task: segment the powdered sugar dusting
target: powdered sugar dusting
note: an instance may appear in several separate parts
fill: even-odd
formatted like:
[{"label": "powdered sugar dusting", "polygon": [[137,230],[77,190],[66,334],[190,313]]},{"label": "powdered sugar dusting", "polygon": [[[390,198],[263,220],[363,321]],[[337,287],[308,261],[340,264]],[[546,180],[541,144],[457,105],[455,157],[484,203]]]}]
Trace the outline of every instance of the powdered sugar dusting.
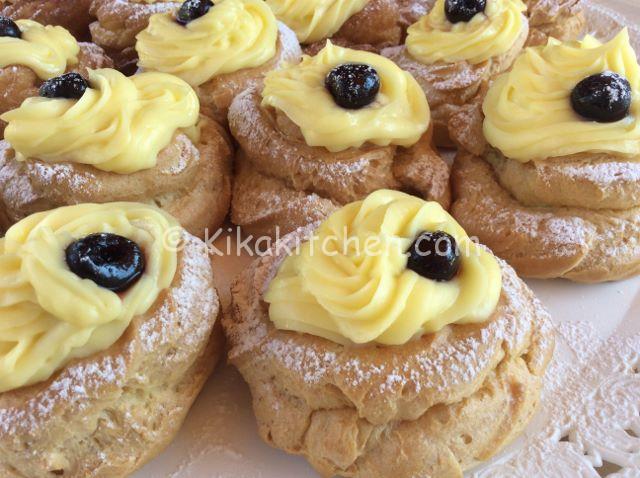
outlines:
[{"label": "powdered sugar dusting", "polygon": [[31,184],[27,175],[15,175],[15,169],[11,167],[5,167],[6,164],[0,163],[0,182],[4,189],[3,194],[6,196],[14,197],[22,204],[28,204],[39,199]]},{"label": "powdered sugar dusting", "polygon": [[294,341],[284,341],[275,339],[268,342],[262,346],[262,352],[279,357],[282,365],[291,370],[295,370],[303,374],[305,383],[319,383],[331,367],[336,358],[336,354],[332,352],[319,352],[311,348],[297,346]]},{"label": "powdered sugar dusting", "polygon": [[[579,217],[568,215],[558,216],[554,213],[544,211],[539,208],[528,208],[520,206],[511,197],[506,195],[496,181],[490,176],[490,194],[485,182],[479,178],[483,175],[485,171],[479,171],[475,166],[488,169],[491,167],[483,162],[474,165],[465,179],[465,188],[464,195],[465,201],[476,201],[471,198],[482,198],[482,204],[473,204],[473,207],[482,207],[482,214],[491,214],[491,221],[484,221],[481,226],[493,236],[516,234],[534,240],[538,245],[537,250],[539,254],[545,253],[566,257],[573,256],[582,248],[586,248],[590,241],[595,229],[589,222]],[[462,215],[455,216],[460,220]]]},{"label": "powdered sugar dusting", "polygon": [[[179,282],[170,289],[154,319],[147,321],[141,325],[138,332],[144,349],[147,353],[151,353],[164,345],[176,342],[176,335],[182,332],[177,324],[181,318],[192,317],[195,313],[193,309],[197,309],[197,314],[210,318],[218,304],[217,295],[210,285],[211,266],[203,243],[186,233],[183,237],[183,246],[179,261]],[[189,334],[180,334],[179,341],[184,347],[185,353],[191,353],[191,346],[202,342],[204,336],[210,332],[210,323],[205,320],[194,323],[184,324],[185,328],[189,330]]]},{"label": "powdered sugar dusting", "polygon": [[627,161],[629,162],[611,160],[602,162],[581,164],[580,166],[570,167],[563,166],[562,172],[575,180],[587,180],[596,184],[602,187],[612,187],[617,183],[623,182],[626,183],[632,183],[640,181],[640,161]]},{"label": "powdered sugar dusting", "polygon": [[100,8],[103,14],[112,15],[119,15],[119,12],[126,11],[130,20],[135,22],[147,18],[153,14],[170,12],[178,8],[181,4],[181,2],[162,0],[156,0],[155,3],[136,2],[127,0],[110,0],[109,2],[100,2]]},{"label": "powdered sugar dusting", "polygon": [[62,402],[77,413],[81,413],[91,400],[93,394],[100,388],[109,384],[118,386],[125,375],[125,359],[121,356],[111,357],[106,355],[91,362],[83,362],[65,368],[49,386],[37,393],[25,403],[21,403],[16,407],[9,406],[0,408],[0,434],[11,435],[20,432],[32,434],[37,430],[45,430],[47,421]]},{"label": "powdered sugar dusting", "polygon": [[67,185],[71,188],[73,192],[86,191],[95,187],[97,180],[96,176],[88,172],[80,172],[75,170],[73,166],[67,163],[45,163],[41,161],[28,161],[27,168],[33,171],[35,175],[40,176],[42,181],[46,183],[62,183]]}]

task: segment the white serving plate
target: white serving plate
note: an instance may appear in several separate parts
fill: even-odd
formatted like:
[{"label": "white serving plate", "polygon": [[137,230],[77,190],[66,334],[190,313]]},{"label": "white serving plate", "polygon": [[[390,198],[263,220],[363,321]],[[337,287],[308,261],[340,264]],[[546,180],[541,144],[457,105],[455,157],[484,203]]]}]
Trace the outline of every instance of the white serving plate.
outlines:
[{"label": "white serving plate", "polygon": [[[497,457],[467,473],[468,478],[502,477],[543,478],[640,478],[640,379],[640,277],[626,281],[599,285],[580,285],[558,280],[528,282],[552,314],[558,329],[558,346],[540,411],[523,436]],[[314,478],[318,476],[303,458],[287,455],[264,444],[257,433],[249,392],[240,375],[232,367],[222,365],[212,376],[196,402],[178,436],[168,449],[136,474],[135,478]],[[601,35],[611,35],[623,24],[640,26],[640,0],[587,0],[593,29]],[[251,259],[231,256],[215,258],[217,282],[224,301],[228,298],[228,283]],[[636,47],[640,46],[640,35],[635,31]],[[601,10],[596,4],[605,5],[607,9]],[[577,402],[580,406],[569,411]]]}]

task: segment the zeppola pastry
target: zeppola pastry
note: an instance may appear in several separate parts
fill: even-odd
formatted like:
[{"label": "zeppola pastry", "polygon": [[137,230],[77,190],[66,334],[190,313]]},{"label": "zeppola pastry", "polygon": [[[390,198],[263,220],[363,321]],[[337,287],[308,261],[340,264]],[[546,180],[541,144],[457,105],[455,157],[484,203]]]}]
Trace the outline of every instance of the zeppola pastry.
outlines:
[{"label": "zeppola pastry", "polygon": [[[71,71],[87,75],[87,70],[112,66],[111,61],[100,48],[93,44],[79,42],[66,30],[59,26],[46,26],[31,20],[19,20],[15,22],[8,18],[0,16],[0,114],[18,107],[27,97],[38,95],[38,90],[44,81]],[[0,120],[0,139],[7,123]]]},{"label": "zeppola pastry", "polygon": [[339,47],[329,42],[315,57],[305,56],[302,63],[268,73],[263,89],[250,89],[235,97],[229,112],[229,126],[240,148],[236,161],[237,168],[232,201],[232,221],[254,236],[284,234],[324,217],[335,208],[382,188],[402,189],[439,202],[447,207],[449,203],[449,168],[432,148],[429,106],[420,87],[412,76],[384,57],[368,52]]},{"label": "zeppola pastry", "polygon": [[266,0],[278,19],[294,30],[301,44],[307,45],[312,54],[324,45],[325,40],[330,39],[337,44],[354,47],[359,46],[377,49],[400,42],[408,25],[414,22],[419,15],[427,12],[434,0],[308,0],[304,1],[290,0]]},{"label": "zeppola pastry", "polygon": [[96,19],[90,25],[91,36],[94,42],[104,48],[116,62],[118,68],[123,69],[129,68],[135,70],[135,64],[137,60],[137,55],[134,48],[136,41],[136,35],[146,27],[151,16],[158,13],[164,13],[176,11],[181,5],[181,1],[157,0],[91,0],[90,14]]},{"label": "zeppola pastry", "polygon": [[161,73],[144,73],[128,78],[115,69],[90,70],[88,80],[75,73],[53,78],[42,85],[39,97],[28,98],[20,107],[4,114],[0,118],[8,123],[4,141],[0,143],[0,199],[7,221],[13,223],[32,213],[66,205],[90,202],[136,201],[158,205],[176,217],[189,232],[199,237],[218,227],[227,214],[230,200],[231,147],[224,129],[214,121],[198,114],[198,98],[190,86],[177,77]]},{"label": "zeppola pastry", "polygon": [[89,39],[89,33],[88,28],[91,18],[89,11],[91,0],[0,0],[0,15],[12,18],[13,20],[22,19],[30,19],[45,25],[58,25],[63,27],[70,31],[75,37],[82,39]]},{"label": "zeppola pastry", "polygon": [[139,66],[144,70],[160,71],[178,76],[191,85],[198,93],[203,113],[226,125],[227,112],[232,99],[243,90],[262,83],[264,74],[286,63],[298,62],[301,55],[300,47],[293,32],[278,22],[263,0],[221,0],[214,5],[210,0],[189,0],[175,13],[163,13],[154,15],[150,18],[148,27],[137,36],[136,49],[139,55]]},{"label": "zeppola pastry", "polygon": [[450,147],[449,130],[449,118],[463,106],[483,96],[487,82],[497,75],[509,69],[524,46],[529,32],[528,22],[524,14],[526,8],[521,0],[473,0],[465,2],[458,0],[437,0],[431,12],[409,27],[406,40],[403,46],[386,49],[382,53],[396,62],[399,66],[413,75],[424,90],[433,113],[434,133],[436,144]]},{"label": "zeppola pastry", "polygon": [[321,475],[364,478],[461,477],[463,471],[498,452],[521,432],[537,408],[544,372],[553,350],[553,336],[547,313],[529,289],[506,263],[494,257],[487,249],[474,243],[440,205],[395,191],[381,190],[338,210],[316,229],[309,227],[286,236],[273,251],[259,259],[239,277],[232,289],[233,303],[222,322],[230,345],[229,358],[250,385],[260,435],[267,443],[291,453],[305,456]]},{"label": "zeppola pastry", "polygon": [[213,285],[213,275],[204,243],[183,231],[174,219],[155,207],[134,203],[113,203],[69,206],[33,215],[14,225],[0,241],[0,407],[0,475],[6,478],[60,476],[73,478],[96,477],[125,477],[159,453],[173,438],[223,349],[218,298]]},{"label": "zeppola pastry", "polygon": [[489,91],[483,104],[484,122],[479,111],[460,119],[459,140],[469,151],[460,151],[454,165],[453,182],[455,200],[451,212],[469,233],[477,236],[523,275],[542,278],[561,277],[583,282],[594,282],[624,278],[640,272],[640,92],[640,66],[624,30],[604,45],[589,35],[579,42],[562,43],[553,39],[545,46],[529,48],[516,62],[511,72],[498,78]]}]

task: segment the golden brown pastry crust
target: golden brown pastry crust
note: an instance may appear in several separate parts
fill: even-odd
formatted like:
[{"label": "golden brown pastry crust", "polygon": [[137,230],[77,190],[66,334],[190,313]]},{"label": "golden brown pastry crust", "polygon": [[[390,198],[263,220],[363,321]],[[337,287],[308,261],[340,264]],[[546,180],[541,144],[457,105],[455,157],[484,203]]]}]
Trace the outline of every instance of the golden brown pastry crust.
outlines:
[{"label": "golden brown pastry crust", "polygon": [[583,35],[585,26],[585,19],[582,10],[582,0],[523,0],[528,9],[527,12],[531,28],[529,37],[527,41],[527,46],[533,46],[547,43],[549,36],[564,41],[576,40]]},{"label": "golden brown pastry crust", "polygon": [[401,20],[398,0],[369,0],[364,9],[350,17],[332,37],[332,39],[340,40],[353,45],[371,45],[378,48],[388,45],[398,44],[402,37]]},{"label": "golden brown pastry crust", "polygon": [[436,0],[397,0],[400,16],[400,22],[403,32],[403,41],[408,27],[415,23],[423,16],[429,13],[429,12],[436,2]]},{"label": "golden brown pastry crust", "polygon": [[155,204],[175,216],[185,229],[197,237],[206,238],[206,229],[211,237],[224,220],[228,212],[231,192],[231,162],[232,150],[227,134],[219,124],[201,115],[200,125],[201,133],[200,143],[194,144],[185,134],[176,134],[172,142],[159,153],[157,167],[125,175],[98,170],[92,166],[68,162],[48,163],[36,159],[20,162],[15,159],[15,154],[6,141],[0,142],[0,199],[10,223],[14,223],[33,213],[65,205],[92,202],[134,201]]},{"label": "golden brown pastry crust", "polygon": [[[0,115],[12,109],[18,108],[27,97],[38,96],[38,91],[43,82],[30,68],[18,65],[0,68]],[[67,69],[67,72],[73,71],[78,72],[86,77],[88,76],[87,69],[91,69],[108,68],[114,66],[111,60],[101,48],[94,44],[90,43],[80,43],[80,52],[78,56],[78,64]],[[0,120],[0,139],[3,138],[4,130],[6,126],[5,122]]]},{"label": "golden brown pastry crust", "polygon": [[219,302],[214,287],[212,270],[204,243],[185,234],[184,247],[179,253],[177,271],[171,287],[162,293],[147,313],[136,317],[120,340],[104,352],[82,359],[73,361],[45,382],[0,394],[0,476],[8,478],[62,476],[73,478],[98,477],[111,478],[127,476],[162,451],[175,436],[192,404],[223,351],[223,338],[218,318]]},{"label": "golden brown pastry crust", "polygon": [[[495,166],[471,153],[460,151],[455,161],[452,176],[454,195],[452,213],[469,234],[477,237],[524,276],[542,278],[562,277],[581,282],[597,282],[622,279],[640,273],[640,205],[637,201],[638,188],[637,179],[640,169],[639,162],[625,163],[614,158],[591,157],[584,155],[565,159],[567,164],[558,164],[563,158],[546,165],[538,164],[506,166],[499,162],[513,160],[490,160]],[[636,206],[616,209],[607,208],[607,203],[621,205],[628,201]],[[598,205],[598,196],[589,198],[590,194],[602,194],[602,207],[588,207]],[[561,193],[555,188],[567,188]],[[579,175],[577,179],[571,178],[571,174]],[[550,178],[547,184],[544,174]],[[546,202],[556,204],[536,204]]]},{"label": "golden brown pastry crust", "polygon": [[0,15],[9,17],[14,20],[21,19],[32,19],[44,25],[61,25],[71,32],[77,39],[88,40],[89,36],[88,28],[91,18],[89,11],[91,0],[0,0]]},{"label": "golden brown pastry crust", "polygon": [[226,126],[229,107],[236,96],[246,89],[254,87],[258,88],[262,86],[264,75],[268,72],[278,68],[287,63],[297,63],[302,55],[301,49],[294,32],[278,21],[279,32],[277,50],[274,58],[259,67],[240,70],[232,73],[220,75],[195,88],[200,100],[201,112]]},{"label": "golden brown pastry crust", "polygon": [[150,4],[143,2],[135,2],[128,0],[91,0],[90,13],[96,19],[90,26],[91,35],[94,42],[104,48],[114,59],[118,68],[124,70],[135,70],[135,64],[137,60],[137,55],[134,48],[137,34],[147,27],[149,19],[153,14],[166,12],[175,10],[181,5],[181,1],[158,0],[154,3]]},{"label": "golden brown pastry crust", "polygon": [[261,174],[245,157],[243,151],[238,151],[235,160],[235,173],[233,187],[231,217],[232,222],[243,226],[243,232],[258,237],[268,236],[273,237],[284,234],[293,230],[300,225],[322,220],[339,207],[338,203],[314,193],[309,193],[288,187],[286,183],[278,178]]},{"label": "golden brown pastry crust", "polygon": [[[232,288],[233,306],[224,314],[223,323],[229,344],[229,359],[240,371],[251,388],[259,432],[266,442],[290,453],[304,455],[322,476],[330,477],[335,475],[360,478],[461,477],[463,470],[491,456],[519,434],[536,409],[543,374],[553,350],[553,336],[547,313],[532,293],[508,265],[501,261],[504,285],[499,304],[492,318],[484,324],[447,326],[439,332],[397,347],[364,346],[346,347],[314,336],[275,329],[268,317],[268,307],[263,300],[263,294],[286,254],[286,247],[281,247],[278,252],[256,260],[236,281]],[[311,227],[285,237],[284,243],[290,248],[313,232]]]},{"label": "golden brown pastry crust", "polygon": [[93,41],[97,44],[108,50],[122,51],[126,48],[135,46],[137,34],[147,27],[149,19],[152,15],[175,10],[181,5],[180,1],[157,0],[155,3],[135,2],[128,0],[92,0],[90,10],[91,14],[97,19],[90,25]]},{"label": "golden brown pastry crust", "polygon": [[[430,10],[436,0],[370,0],[363,10],[353,15],[344,24],[330,39],[335,44],[342,46],[376,52],[380,52],[383,48],[397,45],[403,42],[406,35],[407,28]],[[327,39],[305,45],[304,50],[306,54],[314,55],[324,47]]]},{"label": "golden brown pastry crust", "polygon": [[525,163],[509,160],[495,150],[489,150],[484,157],[491,164],[500,184],[507,190],[522,204],[528,206],[577,207],[597,210],[634,208],[640,204],[640,157],[634,160],[601,153],[585,153],[553,158]]},{"label": "golden brown pastry crust", "polygon": [[449,136],[451,140],[458,149],[462,149],[473,153],[477,155],[481,155],[488,149],[488,144],[484,136],[483,128],[484,116],[482,109],[482,105],[489,86],[488,84],[483,84],[479,93],[472,100],[453,111],[449,117],[448,126]]},{"label": "golden brown pastry crust", "polygon": [[410,148],[366,146],[333,154],[324,148],[307,146],[297,127],[283,114],[261,106],[261,96],[257,89],[242,92],[232,103],[229,113],[229,127],[239,146],[236,176],[232,201],[232,221],[241,226],[250,234],[275,236],[277,227],[282,235],[323,217],[337,206],[363,198],[369,193],[381,188],[402,189],[428,199],[436,200],[446,208],[450,203],[449,167],[431,147],[431,131],[426,133],[418,143]]},{"label": "golden brown pastry crust", "polygon": [[416,60],[407,52],[406,47],[402,46],[383,50],[382,54],[390,58],[403,69],[410,72],[416,79],[425,92],[431,109],[435,143],[439,146],[453,146],[449,131],[449,119],[468,103],[479,102],[483,101],[486,90],[485,86],[497,75],[509,69],[522,50],[529,33],[528,25],[525,21],[526,26],[509,51],[490,60],[475,65],[465,61],[461,61],[453,63],[438,63],[430,65],[426,65]]}]

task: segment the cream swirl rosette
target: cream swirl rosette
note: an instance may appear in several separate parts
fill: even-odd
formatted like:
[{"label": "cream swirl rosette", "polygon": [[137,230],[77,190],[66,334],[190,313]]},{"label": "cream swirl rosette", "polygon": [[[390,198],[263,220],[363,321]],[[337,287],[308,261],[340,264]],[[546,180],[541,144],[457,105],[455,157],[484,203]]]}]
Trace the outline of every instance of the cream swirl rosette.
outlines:
[{"label": "cream swirl rosette", "polygon": [[[368,142],[380,146],[396,145],[408,147],[416,143],[428,128],[430,120],[430,110],[423,91],[413,77],[390,60],[376,54],[339,47],[329,43],[315,56],[305,56],[300,64],[267,73],[262,94],[264,106],[269,106],[281,111],[299,127],[307,144],[311,146],[322,146],[333,152],[359,147]],[[325,86],[325,78],[332,69],[346,63],[360,63],[369,65],[377,71],[380,79],[380,89],[375,101],[367,107],[356,110],[347,110],[337,105]]]},{"label": "cream swirl rosette", "polygon": [[527,8],[521,0],[487,0],[485,12],[477,14],[468,22],[459,22],[454,24],[448,21],[445,14],[445,0],[437,0],[432,10],[409,28],[406,43],[407,50],[412,57],[424,64],[433,64],[439,62],[451,63],[459,61],[466,61],[472,64],[478,64],[508,52],[516,42],[526,27],[526,20],[523,13]]},{"label": "cream swirl rosette", "polygon": [[263,65],[275,56],[277,48],[278,30],[277,21],[273,13],[262,0],[221,0],[205,15],[184,25],[177,23],[172,13],[155,14],[151,17],[147,28],[137,35],[136,49],[140,57],[139,65],[142,69],[159,71],[176,75],[193,86],[201,85],[216,76]]},{"label": "cream swirl rosette", "polygon": [[292,0],[266,0],[267,4],[271,7],[276,17],[292,29],[296,34],[300,43],[310,43],[322,40],[330,37],[337,32],[350,17],[364,9],[369,0],[308,0],[304,1]]},{"label": "cream swirl rosette", "polygon": [[[66,207],[32,215],[11,227],[4,238],[0,240],[0,392],[6,391],[45,380],[71,359],[88,356],[108,348],[122,335],[134,316],[145,313],[153,304],[162,290],[170,287],[177,267],[177,235],[169,232],[180,229],[177,222],[165,213],[154,207],[133,203],[109,203],[104,205],[90,204]],[[90,280],[81,278],[73,273],[66,264],[64,251],[70,243],[94,233],[111,233],[123,236],[137,243],[144,252],[146,265],[142,277],[126,292],[118,294],[100,287]]]},{"label": "cream swirl rosette", "polygon": [[184,129],[192,135],[196,134],[195,125],[199,116],[199,102],[196,94],[188,84],[174,76],[160,73],[142,73],[129,78],[113,69],[102,69],[89,72],[90,87],[79,100],[35,97],[29,98],[17,109],[5,113],[0,118],[8,123],[4,137],[16,151],[18,160],[35,158],[48,162],[73,162],[91,165],[101,170],[123,174],[128,174],[156,166],[158,153],[169,144],[177,130]]},{"label": "cream swirl rosette", "polygon": [[[488,250],[475,244],[449,214],[438,205],[397,191],[379,190],[362,201],[349,204],[331,215],[319,228],[311,239],[285,260],[265,295],[270,317],[277,328],[312,334],[340,343],[364,343],[375,342],[386,345],[399,345],[427,333],[435,332],[452,323],[465,324],[485,321],[493,314],[498,301],[502,286],[501,272],[497,260]],[[462,262],[459,274],[450,282],[439,282],[425,278],[407,268],[407,250],[419,234],[425,232],[443,231],[453,236],[459,246]]]},{"label": "cream swirl rosette", "polygon": [[44,80],[61,75],[67,70],[68,66],[77,64],[80,48],[74,37],[65,29],[59,26],[44,26],[32,20],[17,20],[16,22],[22,34],[22,38],[17,38],[5,36],[0,38],[0,67],[15,65],[25,66],[33,70],[40,79]]},{"label": "cream swirl rosette", "polygon": [[[484,119],[484,133],[488,142],[509,158],[524,162],[587,152],[616,154],[624,156],[636,156],[640,154],[640,69],[635,52],[630,44],[626,28],[609,42],[603,44],[589,35],[579,42],[562,43],[551,38],[547,45],[528,49],[518,58],[511,71],[498,78],[490,89],[483,104]],[[572,90],[582,79],[606,71],[612,71],[624,77],[629,81],[632,91],[632,101],[629,115],[621,120],[611,123],[602,123],[583,119],[573,110],[570,98]]]}]

